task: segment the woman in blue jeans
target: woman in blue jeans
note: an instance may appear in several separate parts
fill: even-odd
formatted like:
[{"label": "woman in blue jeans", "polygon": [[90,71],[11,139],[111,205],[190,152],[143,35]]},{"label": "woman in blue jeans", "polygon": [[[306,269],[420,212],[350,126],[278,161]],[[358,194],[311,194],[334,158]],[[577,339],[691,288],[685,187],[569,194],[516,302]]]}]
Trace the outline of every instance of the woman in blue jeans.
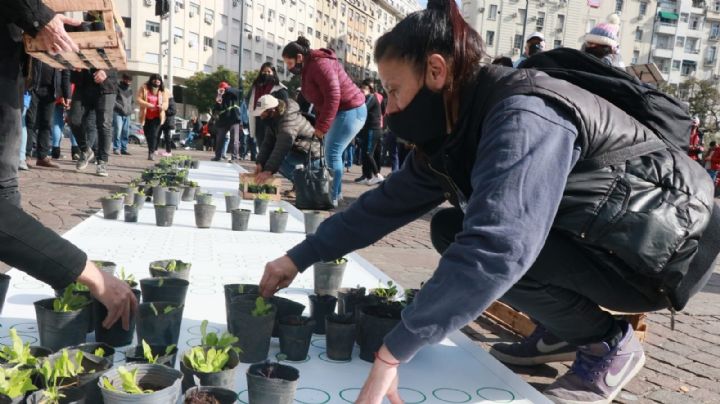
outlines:
[{"label": "woman in blue jeans", "polygon": [[350,143],[364,126],[367,115],[364,95],[347,74],[333,51],[329,49],[310,49],[310,42],[304,37],[300,36],[297,40],[292,42],[285,47],[282,55],[289,71],[296,75],[301,73],[301,93],[306,100],[314,105],[316,113],[315,136],[324,140],[327,165],[333,173],[332,201],[336,207],[342,197],[343,153]]}]

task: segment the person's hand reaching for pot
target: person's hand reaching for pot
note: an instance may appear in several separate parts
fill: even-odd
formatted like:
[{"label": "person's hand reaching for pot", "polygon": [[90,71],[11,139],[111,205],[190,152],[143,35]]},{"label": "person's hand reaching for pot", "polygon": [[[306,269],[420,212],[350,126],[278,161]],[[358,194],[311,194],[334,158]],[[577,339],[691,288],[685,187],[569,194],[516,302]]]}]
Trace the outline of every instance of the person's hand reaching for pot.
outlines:
[{"label": "person's hand reaching for pot", "polygon": [[297,275],[299,271],[297,267],[289,257],[286,255],[266,264],[265,271],[259,286],[260,286],[260,292],[263,297],[268,298],[274,295],[278,291],[289,286]]},{"label": "person's hand reaching for pot", "polygon": [[135,296],[128,285],[123,281],[111,275],[101,271],[90,261],[88,261],[83,271],[76,280],[89,288],[91,294],[107,308],[108,314],[101,325],[107,329],[121,319],[124,330],[129,330],[131,314],[135,312],[138,304]]}]

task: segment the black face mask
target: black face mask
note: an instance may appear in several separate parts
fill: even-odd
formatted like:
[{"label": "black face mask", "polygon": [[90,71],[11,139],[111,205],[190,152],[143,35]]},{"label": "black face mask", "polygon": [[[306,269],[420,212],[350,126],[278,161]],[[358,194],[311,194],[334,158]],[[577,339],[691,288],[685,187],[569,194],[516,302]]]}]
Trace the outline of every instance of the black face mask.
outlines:
[{"label": "black face mask", "polygon": [[128,88],[129,88],[129,83],[122,81],[124,82],[120,82],[119,87],[124,90]]},{"label": "black face mask", "polygon": [[273,75],[268,74],[264,74],[262,75],[261,76],[259,82],[262,85],[267,85],[272,83],[273,81]]},{"label": "black face mask", "polygon": [[153,88],[158,88],[161,86],[155,83],[151,83],[150,86]]},{"label": "black face mask", "polygon": [[388,128],[400,138],[416,145],[423,145],[433,140],[439,139],[446,135],[447,129],[445,106],[442,93],[436,93],[423,86],[409,104],[401,111],[387,115]]},{"label": "black face mask", "polygon": [[289,72],[295,75],[301,74],[303,66],[303,63],[299,62],[292,67],[294,68],[289,69]]}]

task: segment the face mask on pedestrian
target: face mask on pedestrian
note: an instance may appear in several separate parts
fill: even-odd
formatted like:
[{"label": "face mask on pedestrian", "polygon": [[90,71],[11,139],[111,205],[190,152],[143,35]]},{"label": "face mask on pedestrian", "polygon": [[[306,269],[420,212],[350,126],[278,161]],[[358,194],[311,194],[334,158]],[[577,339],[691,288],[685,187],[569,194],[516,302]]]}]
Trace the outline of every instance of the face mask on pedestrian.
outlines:
[{"label": "face mask on pedestrian", "polygon": [[156,89],[160,87],[160,83],[156,81],[152,81],[154,82],[151,82],[151,87],[154,89]]},{"label": "face mask on pedestrian", "polygon": [[424,85],[407,106],[403,110],[387,115],[388,128],[395,134],[410,143],[421,145],[425,144],[432,140],[445,136],[447,131],[447,125],[444,101],[442,93],[432,91]]},{"label": "face mask on pedestrian", "polygon": [[272,83],[274,78],[272,74],[263,74],[261,75],[260,84],[265,85],[271,84]]}]

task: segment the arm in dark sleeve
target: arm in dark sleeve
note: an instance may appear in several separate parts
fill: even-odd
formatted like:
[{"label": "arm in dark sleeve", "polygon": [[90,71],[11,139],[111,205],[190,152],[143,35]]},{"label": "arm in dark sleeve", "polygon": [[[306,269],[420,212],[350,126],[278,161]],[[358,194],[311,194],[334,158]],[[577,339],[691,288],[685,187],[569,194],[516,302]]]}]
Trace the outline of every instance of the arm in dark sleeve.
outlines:
[{"label": "arm in dark sleeve", "polygon": [[4,200],[0,200],[0,260],[57,289],[61,289],[77,279],[84,269],[87,259],[86,254],[71,243],[41,224],[22,210]]},{"label": "arm in dark sleeve", "polygon": [[61,89],[62,97],[67,100],[70,100],[72,95],[70,76],[70,70],[63,70],[61,73]]},{"label": "arm in dark sleeve", "polygon": [[378,187],[364,194],[346,210],[338,214],[333,215],[321,224],[315,235],[310,235],[302,242],[288,251],[288,255],[299,270],[303,271],[316,262],[333,260],[355,250],[366,247],[393,231],[415,220],[439,205],[444,201],[443,192],[430,170],[421,163],[413,152],[408,156],[402,169],[396,172]]},{"label": "arm in dark sleeve", "polygon": [[320,71],[312,77],[315,77],[314,83],[319,89],[324,98],[321,108],[316,113],[316,119],[315,128],[323,133],[327,133],[332,125],[334,121],[338,111],[341,99],[341,91],[339,79],[337,72],[330,68],[326,65],[318,64],[315,68]]},{"label": "arm in dark sleeve", "polygon": [[282,88],[272,93],[273,96],[278,99],[284,101],[287,105],[289,97],[289,94],[286,88]]},{"label": "arm in dark sleeve", "polygon": [[276,138],[275,134],[269,126],[273,124],[269,124],[265,126],[265,135],[262,143],[259,148],[258,154],[256,160],[257,163],[263,166],[263,170],[265,170],[265,165],[272,151],[275,146]]},{"label": "arm in dark sleeve", "polygon": [[[292,125],[283,125],[281,124],[276,134],[274,146],[262,168],[266,171],[270,171],[274,174],[278,172],[283,161],[292,148],[295,136],[292,132],[297,132],[297,128],[293,128]],[[296,113],[297,118],[301,116]]]},{"label": "arm in dark sleeve", "polygon": [[0,3],[0,15],[17,25],[33,37],[37,35],[39,31],[53,19],[56,13],[48,7],[40,0],[2,0]]},{"label": "arm in dark sleeve", "polygon": [[483,135],[478,146],[471,181],[473,191],[467,207],[462,230],[443,255],[434,274],[417,295],[413,303],[403,310],[401,323],[385,337],[385,344],[394,356],[403,363],[410,360],[422,346],[439,342],[448,334],[462,327],[474,319],[487,307],[508,290],[526,273],[542,249],[557,212],[568,176],[579,155],[579,149],[575,148],[577,130],[566,116],[540,98],[532,96],[513,96],[502,102],[490,112],[483,125]]}]

